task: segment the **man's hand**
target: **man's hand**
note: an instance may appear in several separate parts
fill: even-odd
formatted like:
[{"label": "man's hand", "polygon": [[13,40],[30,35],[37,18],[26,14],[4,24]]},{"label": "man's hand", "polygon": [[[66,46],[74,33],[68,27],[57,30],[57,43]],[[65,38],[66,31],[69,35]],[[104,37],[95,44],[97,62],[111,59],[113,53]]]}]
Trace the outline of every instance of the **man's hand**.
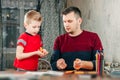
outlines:
[{"label": "man's hand", "polygon": [[77,70],[82,69],[80,68],[91,70],[93,69],[93,63],[90,61],[84,61],[77,58],[76,58],[73,64],[74,69]]},{"label": "man's hand", "polygon": [[66,64],[64,59],[62,58],[58,60],[57,63],[57,68],[61,70],[61,69],[65,69],[67,66],[67,64]]},{"label": "man's hand", "polygon": [[80,59],[76,58],[74,61],[73,66],[75,70],[79,70],[82,66],[82,61]]}]

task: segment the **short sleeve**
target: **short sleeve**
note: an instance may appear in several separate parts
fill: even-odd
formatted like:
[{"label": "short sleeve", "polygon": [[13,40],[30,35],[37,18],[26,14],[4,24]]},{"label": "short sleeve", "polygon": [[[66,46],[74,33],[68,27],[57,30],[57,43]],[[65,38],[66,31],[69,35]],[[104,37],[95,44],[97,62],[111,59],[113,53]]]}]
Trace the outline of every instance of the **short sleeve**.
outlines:
[{"label": "short sleeve", "polygon": [[23,34],[19,36],[17,43],[17,45],[20,45],[24,47],[27,45],[27,36],[24,34]]}]

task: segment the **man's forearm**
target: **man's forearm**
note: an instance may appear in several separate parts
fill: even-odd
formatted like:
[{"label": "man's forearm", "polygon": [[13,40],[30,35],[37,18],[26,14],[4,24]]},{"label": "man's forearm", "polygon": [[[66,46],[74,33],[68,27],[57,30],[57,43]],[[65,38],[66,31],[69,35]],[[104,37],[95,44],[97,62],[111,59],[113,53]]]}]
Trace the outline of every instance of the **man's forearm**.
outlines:
[{"label": "man's forearm", "polygon": [[93,68],[93,63],[90,61],[82,61],[82,67],[83,69],[87,69],[92,70]]}]

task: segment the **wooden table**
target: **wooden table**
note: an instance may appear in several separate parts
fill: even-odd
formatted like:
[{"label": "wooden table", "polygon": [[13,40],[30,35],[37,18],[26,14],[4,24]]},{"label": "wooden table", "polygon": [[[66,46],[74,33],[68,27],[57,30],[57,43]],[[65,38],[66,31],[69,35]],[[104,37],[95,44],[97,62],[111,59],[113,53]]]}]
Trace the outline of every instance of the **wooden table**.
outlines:
[{"label": "wooden table", "polygon": [[[0,71],[0,80],[4,80],[2,79],[7,80],[120,80],[120,79],[116,78],[111,78],[105,75],[102,77],[91,74],[92,75],[88,74],[73,74],[75,73],[68,74],[64,74],[60,76],[59,74],[59,76],[47,74],[40,76],[42,75],[25,74],[28,72],[23,72],[9,71]],[[33,73],[35,72],[30,72]]]}]

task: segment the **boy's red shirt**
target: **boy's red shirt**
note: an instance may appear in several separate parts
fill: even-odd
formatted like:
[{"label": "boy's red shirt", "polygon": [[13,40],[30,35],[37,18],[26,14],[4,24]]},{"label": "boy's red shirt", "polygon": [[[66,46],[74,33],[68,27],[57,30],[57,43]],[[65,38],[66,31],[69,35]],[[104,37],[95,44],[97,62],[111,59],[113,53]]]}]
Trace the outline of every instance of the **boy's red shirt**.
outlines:
[{"label": "boy's red shirt", "polygon": [[[19,38],[18,37],[17,45],[23,46],[24,47],[24,51],[22,52],[26,53],[35,51],[39,50],[40,47],[42,47],[42,42],[41,37],[42,36],[38,35],[33,36],[25,32],[26,33],[21,34]],[[38,66],[38,62],[39,56],[37,55],[33,55],[35,56],[32,56],[28,58],[20,60],[19,61],[16,57],[14,61],[14,66],[17,68],[19,68],[27,70],[33,70],[31,71],[36,70],[37,70]]]}]

